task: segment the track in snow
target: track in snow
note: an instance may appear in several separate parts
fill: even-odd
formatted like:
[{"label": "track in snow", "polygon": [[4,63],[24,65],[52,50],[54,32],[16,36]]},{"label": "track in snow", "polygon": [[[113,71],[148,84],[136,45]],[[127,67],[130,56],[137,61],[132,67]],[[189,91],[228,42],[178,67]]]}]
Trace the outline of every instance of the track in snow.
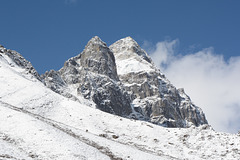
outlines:
[{"label": "track in snow", "polygon": [[122,160],[122,158],[118,157],[111,152],[108,148],[100,145],[80,135],[75,134],[71,129],[66,129],[72,127],[56,121],[41,116],[30,112],[23,109],[9,104],[2,101],[0,101],[0,104],[4,107],[20,112],[24,113],[41,121],[46,123],[47,124],[52,126],[69,135],[80,141],[97,149],[102,153],[106,155],[112,160]]}]

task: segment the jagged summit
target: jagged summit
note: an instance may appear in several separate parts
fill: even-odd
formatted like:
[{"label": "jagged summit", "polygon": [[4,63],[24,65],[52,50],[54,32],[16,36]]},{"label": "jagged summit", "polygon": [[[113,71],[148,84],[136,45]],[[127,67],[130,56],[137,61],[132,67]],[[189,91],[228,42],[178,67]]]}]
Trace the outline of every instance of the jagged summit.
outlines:
[{"label": "jagged summit", "polygon": [[[138,45],[138,44],[132,37],[128,36],[128,37],[123,38],[119,40],[112,44],[112,46],[117,45],[118,45],[120,50],[125,49],[130,49],[134,47],[139,48],[141,47]],[[118,52],[116,49],[115,52]]]},{"label": "jagged summit", "polygon": [[153,63],[151,59],[147,54],[138,44],[135,40],[130,37],[126,37],[126,38],[121,39],[114,43],[109,47],[113,52],[116,60],[118,74],[120,75],[133,72],[135,73],[138,72],[144,72],[155,71],[155,68],[153,67]]},{"label": "jagged summit", "polygon": [[115,58],[111,50],[107,47],[106,43],[102,41],[99,37],[95,36],[89,41],[84,50],[80,55],[80,65],[86,69],[90,70],[92,72],[100,74],[106,75],[115,80],[118,80],[117,71],[116,69]]},{"label": "jagged summit", "polygon": [[96,36],[94,36],[94,37],[90,39],[85,47],[86,48],[94,46],[94,45],[103,46],[107,47],[106,43],[101,40],[100,37]]},{"label": "jagged summit", "polygon": [[3,47],[5,46],[0,45],[0,53],[2,53],[6,52],[6,48]]},{"label": "jagged summit", "polygon": [[87,44],[83,52],[75,57],[71,58],[65,63],[63,68],[58,71],[52,71],[43,76],[44,82],[47,86],[56,92],[68,97],[73,97],[80,100],[83,97],[95,103],[96,107],[106,112],[126,117],[138,119],[151,122],[160,125],[168,127],[188,127],[192,125],[198,126],[207,123],[205,116],[201,109],[194,105],[185,93],[177,90],[162,74],[155,66],[145,51],[139,46],[137,42],[130,37],[124,38],[116,42],[109,47],[99,37],[94,36]]},{"label": "jagged summit", "polygon": [[110,48],[113,52],[116,60],[117,69],[120,80],[123,84],[128,93],[132,98],[132,105],[134,109],[134,115],[139,119],[143,119],[151,122],[157,124],[169,127],[187,127],[193,125],[198,126],[202,124],[208,124],[204,114],[200,108],[196,106],[192,103],[190,98],[185,94],[183,90],[178,90],[171,84],[154,64],[151,59],[147,54],[137,43],[137,42],[130,37],[125,38],[120,40],[111,45]]},{"label": "jagged summit", "polygon": [[65,62],[64,66],[58,72],[51,71],[51,74],[48,73],[43,76],[45,84],[50,88],[53,88],[54,91],[68,97],[74,97],[74,99],[78,99],[79,97],[83,97],[89,99],[95,103],[96,107],[104,111],[115,114],[123,116],[128,116],[132,111],[130,103],[130,97],[126,93],[119,83],[119,78],[117,72],[115,60],[113,53],[107,46],[99,37],[95,36],[88,42],[83,52]]},{"label": "jagged summit", "polygon": [[113,44],[109,47],[114,53],[116,58],[123,59],[127,59],[131,57],[138,56],[136,55],[143,57],[147,62],[152,63],[151,59],[148,55],[139,45],[134,39],[129,36],[129,37],[124,38],[119,40]]}]

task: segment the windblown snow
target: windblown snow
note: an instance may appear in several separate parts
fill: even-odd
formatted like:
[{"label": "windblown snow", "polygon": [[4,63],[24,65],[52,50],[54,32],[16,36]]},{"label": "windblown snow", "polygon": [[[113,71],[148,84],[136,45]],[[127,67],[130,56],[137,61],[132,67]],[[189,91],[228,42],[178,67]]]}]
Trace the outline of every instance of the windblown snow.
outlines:
[{"label": "windblown snow", "polygon": [[[34,76],[19,66],[10,58],[5,53],[0,53],[0,152],[0,159],[21,159],[64,160],[68,159],[75,160],[100,160],[115,159],[132,160],[187,159],[240,159],[240,135],[216,132],[208,125],[202,125],[199,127],[181,128],[166,128],[143,121],[129,119],[110,114],[89,106],[90,101],[83,98],[78,102],[64,97],[54,92],[48,88]],[[136,60],[131,62],[126,70],[137,72],[141,67],[135,67]],[[123,63],[127,63],[131,60],[126,59],[118,63],[119,67]],[[151,70],[151,67],[146,65],[145,70]]]}]

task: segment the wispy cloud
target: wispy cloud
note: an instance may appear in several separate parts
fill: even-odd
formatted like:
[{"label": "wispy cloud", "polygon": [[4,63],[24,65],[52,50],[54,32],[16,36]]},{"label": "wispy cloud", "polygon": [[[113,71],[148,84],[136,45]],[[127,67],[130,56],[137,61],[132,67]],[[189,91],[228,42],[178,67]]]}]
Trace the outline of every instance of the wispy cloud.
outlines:
[{"label": "wispy cloud", "polygon": [[65,0],[65,4],[73,4],[77,3],[78,0]]},{"label": "wispy cloud", "polygon": [[166,75],[169,80],[175,85],[180,88],[184,88],[188,95],[190,96],[194,103],[203,109],[209,122],[217,131],[236,132],[240,130],[240,93],[239,95],[240,87],[240,57],[233,57],[226,61],[223,56],[215,53],[212,47],[204,49],[195,53],[190,53],[185,55],[181,55],[176,52],[175,48],[179,43],[178,39],[171,41],[165,41],[157,43],[154,50],[150,51],[150,56],[152,56],[155,63]]}]

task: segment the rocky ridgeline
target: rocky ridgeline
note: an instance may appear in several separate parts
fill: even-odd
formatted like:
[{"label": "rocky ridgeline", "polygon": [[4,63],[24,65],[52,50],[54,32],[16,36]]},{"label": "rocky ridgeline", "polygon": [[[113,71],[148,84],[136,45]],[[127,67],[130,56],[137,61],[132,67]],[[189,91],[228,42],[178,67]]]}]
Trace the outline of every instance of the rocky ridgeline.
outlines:
[{"label": "rocky ridgeline", "polygon": [[89,41],[82,53],[67,60],[62,68],[58,71],[51,70],[40,76],[32,66],[30,62],[26,61],[20,54],[14,51],[7,50],[0,45],[0,52],[5,54],[13,60],[16,64],[20,66],[40,80],[49,88],[58,93],[81,103],[82,97],[94,103],[95,107],[103,111],[125,117],[148,121],[162,126],[171,127],[188,127],[192,125],[197,126],[208,123],[201,109],[193,104],[188,96],[185,94],[183,89],[177,89],[171,84],[154,64],[151,59],[143,49],[138,45],[136,41],[129,37],[120,40],[108,47],[100,38],[96,36]]},{"label": "rocky ridgeline", "polygon": [[[28,61],[19,53],[13,50],[8,49],[7,50],[4,46],[0,45],[0,56],[3,56],[4,55],[10,58],[11,60],[11,61],[7,62],[12,66],[13,66],[15,62],[15,64],[25,69],[27,74],[28,73],[31,74],[39,80],[41,80],[40,75],[38,73],[29,61]],[[12,60],[14,63],[11,63]]]},{"label": "rocky ridgeline", "polygon": [[91,100],[95,103],[97,108],[103,111],[122,116],[137,119],[148,121],[160,125],[168,127],[188,127],[192,125],[198,126],[202,124],[208,124],[204,114],[201,109],[193,104],[188,96],[185,94],[183,89],[176,89],[155,66],[151,59],[143,49],[130,37],[122,39],[116,42],[109,47],[98,37],[94,37],[89,41],[84,50],[84,51],[75,57],[69,59],[59,71],[54,71],[46,72],[42,77],[45,84],[54,91],[74,100],[79,100],[79,96],[82,96],[87,99]]},{"label": "rocky ridgeline", "polygon": [[118,76],[114,56],[112,52],[105,43],[101,41],[99,37],[93,37],[88,43],[85,48],[83,52],[77,56],[69,59],[59,71],[53,71],[47,72],[42,76],[43,80],[48,87],[52,89],[56,92],[66,95],[71,98],[78,99],[78,96],[83,96],[84,98],[92,100],[96,105],[97,108],[103,111],[114,114],[126,117],[132,113],[131,100],[129,96],[125,90],[122,86]]},{"label": "rocky ridgeline", "polygon": [[124,88],[128,91],[128,93],[131,97],[134,108],[135,114],[137,119],[141,119],[149,121],[156,124],[162,125],[168,127],[187,127],[193,124],[193,125],[198,126],[202,124],[207,124],[207,121],[201,109],[193,104],[188,96],[185,94],[183,89],[176,89],[165,77],[160,71],[153,63],[151,59],[147,54],[137,43],[137,42],[130,37],[127,37],[116,42],[109,47],[113,51],[116,58],[117,69],[120,71],[119,74],[120,81],[124,84]]}]

